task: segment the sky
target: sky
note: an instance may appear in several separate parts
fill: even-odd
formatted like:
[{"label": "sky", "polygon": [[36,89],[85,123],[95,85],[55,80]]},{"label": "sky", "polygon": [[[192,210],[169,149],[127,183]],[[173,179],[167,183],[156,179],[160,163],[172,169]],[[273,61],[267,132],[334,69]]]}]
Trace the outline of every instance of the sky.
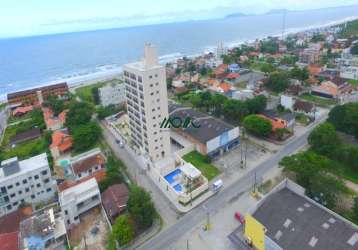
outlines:
[{"label": "sky", "polygon": [[358,0],[0,0],[0,38],[9,37],[26,36],[48,34],[100,29],[141,25],[160,23],[202,19],[219,18],[232,13],[238,12],[248,14],[260,14],[268,11],[272,9],[278,9],[301,10],[323,8],[358,4]]}]

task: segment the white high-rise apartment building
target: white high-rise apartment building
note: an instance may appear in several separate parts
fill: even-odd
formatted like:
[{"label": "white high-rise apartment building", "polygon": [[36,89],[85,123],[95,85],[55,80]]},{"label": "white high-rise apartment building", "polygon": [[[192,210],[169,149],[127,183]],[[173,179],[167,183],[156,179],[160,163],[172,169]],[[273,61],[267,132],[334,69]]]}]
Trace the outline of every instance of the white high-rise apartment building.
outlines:
[{"label": "white high-rise apartment building", "polygon": [[51,172],[49,166],[46,153],[44,153],[28,159],[20,161],[15,157],[1,162],[0,175],[0,216],[17,210],[20,204],[24,203],[35,204],[47,201],[53,197],[56,190],[54,181],[51,176]]},{"label": "white high-rise apartment building", "polygon": [[170,137],[169,130],[160,128],[160,124],[164,119],[169,117],[168,112],[168,105],[166,81],[166,75],[165,66],[159,65],[156,48],[150,44],[146,44],[144,50],[144,58],[142,61],[131,63],[124,65],[124,77],[126,92],[127,107],[129,119],[129,125],[131,132],[131,137],[132,141],[143,153],[147,153],[153,162],[157,162],[170,156]]}]

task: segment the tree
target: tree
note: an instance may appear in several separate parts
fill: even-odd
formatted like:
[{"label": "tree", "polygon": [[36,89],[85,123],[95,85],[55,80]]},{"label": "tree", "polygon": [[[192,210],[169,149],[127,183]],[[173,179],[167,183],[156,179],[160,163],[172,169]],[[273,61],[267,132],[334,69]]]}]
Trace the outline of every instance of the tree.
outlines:
[{"label": "tree", "polygon": [[268,53],[273,54],[277,53],[279,49],[279,47],[278,43],[272,40],[268,40],[270,41],[260,41],[260,52],[264,53]]},{"label": "tree", "polygon": [[309,73],[307,67],[305,67],[302,69],[301,69],[295,65],[290,72],[290,76],[293,78],[304,81],[308,79],[309,77]]},{"label": "tree", "polygon": [[237,121],[242,121],[243,118],[248,114],[248,110],[247,105],[246,103],[239,100],[230,99],[226,99],[224,102],[223,107],[223,113],[226,118],[230,120]]},{"label": "tree", "polygon": [[72,102],[69,107],[69,111],[66,116],[66,121],[65,125],[71,130],[76,127],[79,126],[84,125],[90,122],[92,116],[93,110],[93,108],[89,103],[85,102]]},{"label": "tree", "polygon": [[122,109],[114,105],[109,105],[105,107],[101,106],[97,109],[97,115],[98,119],[102,120],[109,116],[113,115],[117,113]]},{"label": "tree", "polygon": [[244,119],[243,124],[246,130],[254,134],[262,137],[267,136],[271,133],[272,129],[272,126],[270,122],[264,118],[256,115],[249,115]]},{"label": "tree", "polygon": [[347,103],[347,104],[335,106],[329,113],[328,117],[328,121],[334,125],[337,130],[356,136],[357,139],[358,137],[358,103]]},{"label": "tree", "polygon": [[343,193],[347,192],[347,189],[342,180],[335,176],[329,173],[323,172],[321,171],[319,174],[312,177],[311,186],[308,195],[314,198],[318,198],[318,201],[325,206],[331,209],[335,207],[338,197]]},{"label": "tree", "polygon": [[248,99],[247,101],[247,105],[249,113],[252,114],[259,113],[265,110],[267,103],[267,98],[263,95],[258,95],[251,99]]},{"label": "tree", "polygon": [[135,232],[134,227],[129,218],[127,215],[122,215],[118,217],[117,217],[113,226],[112,230],[112,234],[110,238],[110,240],[116,240],[118,241],[120,246],[126,245],[127,244],[134,238],[135,234]]},{"label": "tree", "polygon": [[293,171],[296,175],[296,179],[297,183],[305,188],[309,192],[311,192],[313,177],[319,174],[320,171],[328,169],[332,167],[332,162],[327,158],[323,156],[317,154],[311,151],[308,151],[284,157],[280,162],[279,165],[284,168],[285,171]]},{"label": "tree", "polygon": [[102,134],[102,130],[101,129],[97,124],[96,122],[90,122],[86,124],[78,126],[74,129],[72,131],[73,143],[73,147],[75,151],[80,152],[86,151],[96,144]]},{"label": "tree", "polygon": [[134,218],[136,222],[139,227],[144,229],[150,227],[152,224],[156,213],[155,210],[150,194],[147,192],[142,188],[138,186],[133,185],[132,187],[131,185],[129,197],[127,204],[128,211],[132,218]]},{"label": "tree", "polygon": [[312,36],[311,41],[311,42],[316,43],[321,41],[325,41],[325,37],[324,34],[316,33]]},{"label": "tree", "polygon": [[320,154],[324,155],[328,157],[336,156],[337,148],[340,146],[341,142],[337,134],[333,125],[327,122],[326,122],[322,124],[321,124],[313,130],[310,134],[308,138],[308,142],[311,146],[314,151]]},{"label": "tree", "polygon": [[207,68],[205,66],[201,68],[200,73],[202,76],[206,76],[208,72]]},{"label": "tree", "polygon": [[356,42],[351,48],[350,50],[351,54],[356,55],[358,55],[358,42]]},{"label": "tree", "polygon": [[41,129],[45,129],[46,127],[44,120],[44,118],[42,110],[39,108],[37,108],[30,112],[31,119],[35,126],[36,126]]},{"label": "tree", "polygon": [[216,114],[220,114],[222,112],[223,106],[224,103],[227,98],[223,95],[218,93],[215,93],[212,97],[212,101],[214,109],[214,111]]},{"label": "tree", "polygon": [[99,89],[98,87],[93,87],[91,90],[92,96],[95,104],[98,105],[100,104]]},{"label": "tree", "polygon": [[108,187],[114,184],[121,183],[125,180],[124,179],[121,170],[125,168],[125,165],[118,159],[112,154],[111,154],[107,157],[106,168],[106,175],[104,180],[99,183],[99,187],[101,192],[105,191]]},{"label": "tree", "polygon": [[273,91],[278,93],[283,91],[287,89],[289,85],[289,82],[287,74],[283,72],[272,72],[269,77],[268,82],[266,85],[267,87]]},{"label": "tree", "polygon": [[44,106],[46,106],[50,108],[54,114],[56,116],[64,110],[64,101],[59,99],[58,97],[54,96],[49,96],[47,100],[47,101],[44,102]]},{"label": "tree", "polygon": [[267,73],[265,74],[273,72],[277,69],[271,64],[267,63],[262,63],[260,67],[260,70],[265,73]]},{"label": "tree", "polygon": [[356,197],[355,196],[354,201],[352,208],[353,219],[357,222],[358,222],[358,197]]}]

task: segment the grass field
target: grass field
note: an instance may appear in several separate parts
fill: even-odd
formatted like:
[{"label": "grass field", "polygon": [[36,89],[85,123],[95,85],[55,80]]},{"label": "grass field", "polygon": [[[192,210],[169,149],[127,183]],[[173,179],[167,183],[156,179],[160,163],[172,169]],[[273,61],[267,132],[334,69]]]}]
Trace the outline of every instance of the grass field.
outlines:
[{"label": "grass field", "polygon": [[354,86],[358,86],[358,80],[350,79],[349,78],[348,83],[349,83]]},{"label": "grass field", "polygon": [[209,163],[208,163],[205,161],[206,157],[202,155],[195,151],[193,151],[183,156],[183,159],[188,162],[189,162],[201,171],[204,176],[210,181],[211,180],[220,174],[220,171],[216,167]]},{"label": "grass field", "polygon": [[322,98],[305,93],[300,96],[301,99],[312,102],[319,106],[326,106],[335,105],[337,103],[336,100],[324,98]]},{"label": "grass field", "polygon": [[94,101],[94,99],[92,93],[92,89],[96,87],[99,88],[111,83],[118,83],[121,81],[119,80],[116,79],[108,81],[100,82],[93,84],[77,88],[75,91],[77,96],[79,96],[81,100],[89,102],[95,104]]}]

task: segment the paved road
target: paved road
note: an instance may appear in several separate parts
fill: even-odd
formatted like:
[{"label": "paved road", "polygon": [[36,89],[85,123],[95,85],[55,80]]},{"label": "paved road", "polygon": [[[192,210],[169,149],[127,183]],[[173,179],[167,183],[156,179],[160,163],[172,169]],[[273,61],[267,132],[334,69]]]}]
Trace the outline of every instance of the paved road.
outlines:
[{"label": "paved road", "polygon": [[124,148],[120,148],[118,144],[116,143],[113,135],[104,124],[101,123],[104,133],[104,137],[109,146],[110,146],[116,155],[127,167],[127,172],[135,182],[139,185],[143,187],[150,192],[156,208],[158,212],[161,216],[164,222],[164,227],[172,225],[177,222],[178,215],[174,206],[165,196],[162,192],[152,181],[144,172],[142,167],[138,165],[137,161],[133,159],[136,156],[128,152],[128,149]]},{"label": "paved road", "polygon": [[221,191],[216,195],[202,204],[206,207],[200,206],[195,208],[184,216],[174,225],[166,229],[138,248],[138,249],[149,250],[158,250],[171,249],[170,247],[172,243],[178,240],[186,233],[206,218],[207,212],[212,213],[219,210],[222,206],[222,205],[227,203],[234,197],[240,193],[250,190],[253,186],[256,171],[256,178],[259,179],[269,170],[275,167],[283,157],[293,153],[307,144],[307,138],[310,132],[316,125],[325,120],[328,117],[325,115],[312,124],[307,131],[299,137],[293,139],[269,159],[250,171],[241,178],[225,189]]}]

